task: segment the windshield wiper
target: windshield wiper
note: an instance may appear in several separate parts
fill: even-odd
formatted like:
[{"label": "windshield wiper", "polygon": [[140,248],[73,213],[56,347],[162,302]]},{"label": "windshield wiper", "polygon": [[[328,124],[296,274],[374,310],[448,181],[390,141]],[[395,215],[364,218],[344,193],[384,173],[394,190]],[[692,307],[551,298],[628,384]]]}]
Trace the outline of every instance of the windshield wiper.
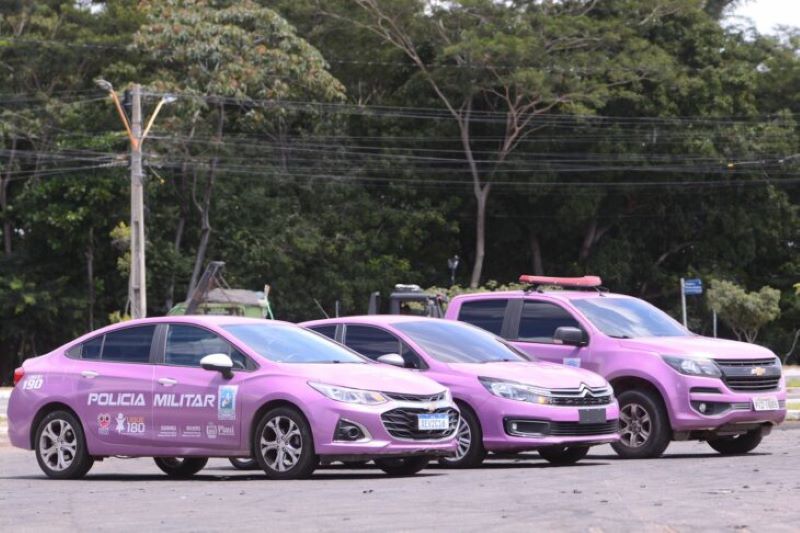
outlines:
[{"label": "windshield wiper", "polygon": [[617,339],[631,339],[632,337],[622,334],[624,335],[609,335],[609,337]]}]

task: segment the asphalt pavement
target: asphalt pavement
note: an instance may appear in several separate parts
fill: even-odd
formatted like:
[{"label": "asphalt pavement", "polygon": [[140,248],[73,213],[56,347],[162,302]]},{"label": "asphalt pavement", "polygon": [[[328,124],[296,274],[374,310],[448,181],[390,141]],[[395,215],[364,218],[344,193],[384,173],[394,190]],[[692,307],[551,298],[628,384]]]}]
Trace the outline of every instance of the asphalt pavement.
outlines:
[{"label": "asphalt pavement", "polygon": [[0,531],[248,531],[252,530],[329,531],[585,531],[593,533],[607,531],[800,531],[800,424],[790,423],[773,432],[752,455],[721,457],[703,443],[673,443],[662,459],[632,461],[617,460],[608,446],[596,448],[585,460],[571,467],[551,467],[534,453],[524,457],[491,460],[481,469],[455,471],[434,467],[408,478],[388,478],[376,469],[335,467],[318,470],[311,480],[282,482],[267,480],[257,472],[239,472],[218,458],[192,480],[174,481],[161,474],[151,459],[111,459],[96,464],[83,481],[54,481],[43,477],[32,453],[0,445]]}]

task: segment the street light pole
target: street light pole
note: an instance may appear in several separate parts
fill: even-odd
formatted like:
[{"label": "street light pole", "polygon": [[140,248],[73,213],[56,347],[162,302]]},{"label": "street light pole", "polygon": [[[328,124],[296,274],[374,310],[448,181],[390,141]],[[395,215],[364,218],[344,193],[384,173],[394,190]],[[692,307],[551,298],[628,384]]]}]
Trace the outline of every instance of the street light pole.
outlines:
[{"label": "street light pole", "polygon": [[143,318],[147,315],[146,298],[145,241],[144,222],[144,207],[142,158],[141,141],[143,140],[142,129],[141,88],[140,84],[134,84],[132,88],[131,145],[130,175],[131,185],[131,197],[130,240],[131,260],[129,282],[129,297],[131,308],[131,317],[136,318]]},{"label": "street light pole", "polygon": [[145,128],[142,132],[142,109],[141,104],[142,94],[140,84],[134,84],[132,88],[132,106],[131,121],[129,122],[111,83],[98,78],[95,83],[110,94],[129,137],[130,143],[131,216],[130,221],[130,245],[131,259],[128,296],[130,304],[132,318],[145,318],[147,313],[146,285],[144,198],[144,176],[142,164],[142,145],[163,105],[173,102],[177,99],[172,95],[164,95],[157,105]]}]

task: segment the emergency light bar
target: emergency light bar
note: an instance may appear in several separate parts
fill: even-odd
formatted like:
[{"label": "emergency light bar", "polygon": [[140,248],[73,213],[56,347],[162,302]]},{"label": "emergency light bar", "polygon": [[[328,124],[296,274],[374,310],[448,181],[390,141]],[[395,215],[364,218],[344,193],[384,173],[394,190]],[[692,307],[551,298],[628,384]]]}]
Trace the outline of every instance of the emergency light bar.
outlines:
[{"label": "emergency light bar", "polygon": [[521,275],[519,279],[520,283],[525,283],[536,286],[543,285],[549,285],[566,287],[597,288],[601,287],[602,283],[601,278],[597,276],[569,277],[557,277],[526,275]]}]

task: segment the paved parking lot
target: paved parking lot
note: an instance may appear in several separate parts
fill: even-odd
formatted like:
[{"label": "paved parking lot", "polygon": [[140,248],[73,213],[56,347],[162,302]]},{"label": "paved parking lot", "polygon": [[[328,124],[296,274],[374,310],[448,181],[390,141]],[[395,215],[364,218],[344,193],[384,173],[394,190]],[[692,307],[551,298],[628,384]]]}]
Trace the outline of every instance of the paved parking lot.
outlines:
[{"label": "paved parking lot", "polygon": [[0,445],[0,531],[72,531],[76,530],[159,531],[275,530],[308,531],[519,531],[526,530],[553,531],[800,531],[800,424],[790,424],[774,432],[753,455],[737,457],[720,457],[702,443],[672,443],[664,459],[620,462],[607,447],[596,448],[586,461],[571,467],[550,467],[536,456],[489,461],[484,468],[459,472],[430,467],[415,477],[392,479],[369,467],[361,469],[331,468],[318,470],[311,481],[270,482],[256,473],[234,471],[225,460],[215,460],[195,479],[177,482],[164,477],[150,459],[115,459],[96,464],[84,481],[53,481],[43,477],[32,454]]}]

